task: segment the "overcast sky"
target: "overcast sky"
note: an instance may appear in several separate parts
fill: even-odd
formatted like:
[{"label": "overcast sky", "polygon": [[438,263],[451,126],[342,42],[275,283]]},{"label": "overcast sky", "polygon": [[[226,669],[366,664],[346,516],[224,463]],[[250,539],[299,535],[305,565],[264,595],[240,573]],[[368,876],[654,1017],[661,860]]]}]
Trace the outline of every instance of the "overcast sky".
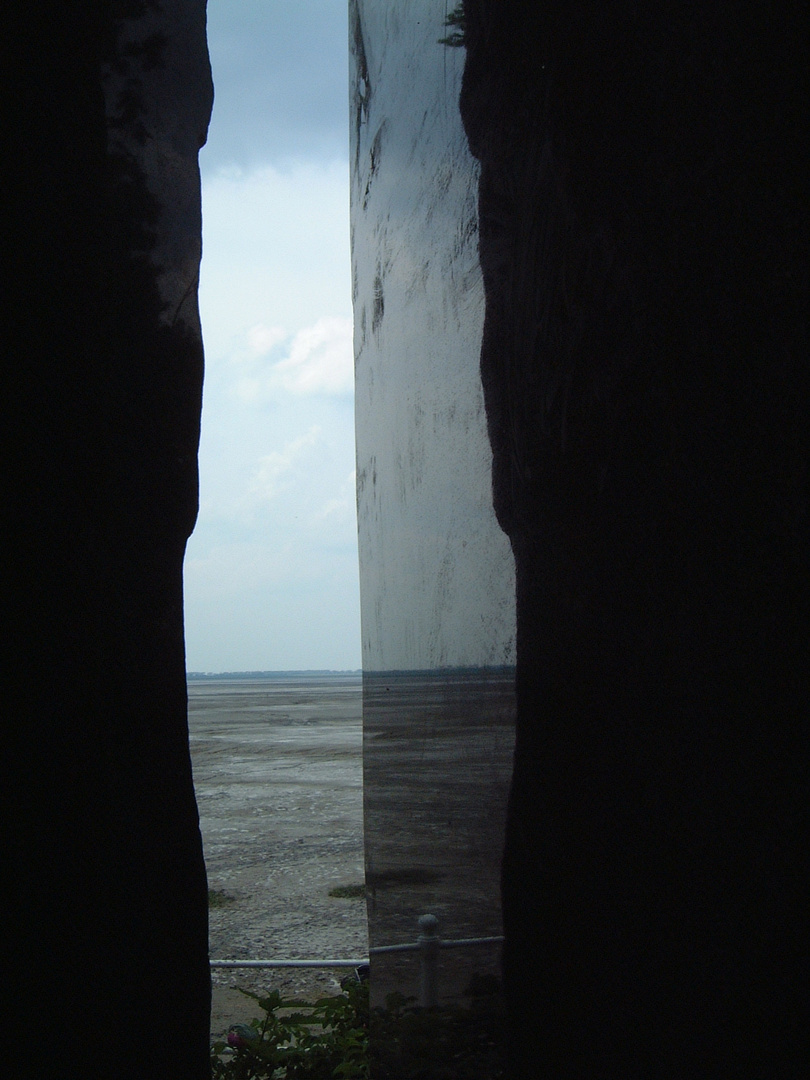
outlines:
[{"label": "overcast sky", "polygon": [[347,0],[208,0],[208,33],[216,96],[208,142],[200,157],[203,180],[203,253],[200,292],[206,367],[200,460],[200,515],[188,548],[185,569],[187,668],[196,671],[360,668],[360,632],[355,501],[348,172]]}]

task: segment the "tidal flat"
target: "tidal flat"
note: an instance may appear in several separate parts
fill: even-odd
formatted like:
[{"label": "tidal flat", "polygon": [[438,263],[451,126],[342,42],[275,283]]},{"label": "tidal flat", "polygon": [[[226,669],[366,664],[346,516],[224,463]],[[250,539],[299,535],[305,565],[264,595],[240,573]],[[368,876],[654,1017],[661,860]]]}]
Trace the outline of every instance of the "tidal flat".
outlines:
[{"label": "tidal flat", "polygon": [[[442,938],[488,937],[502,933],[499,881],[506,804],[514,740],[513,672],[483,669],[464,673],[394,673],[365,676],[335,674],[189,682],[190,742],[210,891],[210,951],[216,959],[363,958],[372,946],[415,941],[419,915],[437,915]],[[235,989],[270,990],[310,999],[339,991],[342,969],[213,970],[212,1032],[256,1014],[253,1004]],[[472,976],[499,974],[499,946],[443,950],[440,959],[441,998],[459,1000]],[[377,956],[372,959],[372,994],[378,1004],[388,992],[419,993],[418,957],[411,953]],[[367,901],[358,887],[367,881]]]},{"label": "tidal flat", "polygon": [[[362,896],[333,897],[330,890],[364,882],[362,758],[362,677],[350,674],[300,675],[262,679],[191,679],[188,685],[190,746],[208,877],[214,903],[210,910],[210,957],[217,959],[359,958],[368,955],[367,907]],[[256,1014],[253,1004],[234,989],[279,990],[286,995],[310,998],[338,991],[342,970],[293,969],[245,970],[213,969],[212,1032]]]}]

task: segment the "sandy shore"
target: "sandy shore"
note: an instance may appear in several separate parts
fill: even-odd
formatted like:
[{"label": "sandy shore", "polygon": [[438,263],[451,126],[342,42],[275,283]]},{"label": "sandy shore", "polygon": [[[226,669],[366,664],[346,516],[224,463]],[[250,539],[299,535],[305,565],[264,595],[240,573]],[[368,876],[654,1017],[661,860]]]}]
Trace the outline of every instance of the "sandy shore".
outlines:
[{"label": "sandy shore", "polygon": [[[191,748],[210,887],[222,901],[210,911],[210,952],[217,959],[361,958],[368,956],[369,930],[366,899],[329,896],[334,887],[363,884],[367,860],[372,940],[376,946],[416,940],[419,914],[436,914],[444,938],[484,937],[501,933],[499,889],[500,858],[513,743],[513,691],[509,674],[482,674],[367,678],[365,756],[363,762],[362,691],[360,677],[190,683]],[[310,999],[338,992],[345,969],[213,970],[212,1034],[221,1034],[230,1024],[257,1015],[257,1009],[235,987]],[[496,945],[441,951],[440,978],[441,999],[458,1000],[473,975],[498,974],[500,947]],[[376,956],[372,964],[372,994],[378,1003],[393,989],[408,994],[418,993],[418,959],[413,953]],[[364,774],[367,837],[363,844]]]},{"label": "sandy shore", "polygon": [[[367,956],[368,942],[365,900],[331,897],[330,889],[363,882],[362,755],[360,678],[211,682],[189,683],[189,719],[191,750],[210,889],[215,891],[221,904],[210,909],[210,951],[213,959],[351,958]],[[286,995],[310,998],[337,992],[344,970],[288,969],[249,971],[213,970],[212,1034],[220,1034],[232,1023],[258,1014],[254,1004],[235,989],[238,985],[258,992],[276,988]]]}]

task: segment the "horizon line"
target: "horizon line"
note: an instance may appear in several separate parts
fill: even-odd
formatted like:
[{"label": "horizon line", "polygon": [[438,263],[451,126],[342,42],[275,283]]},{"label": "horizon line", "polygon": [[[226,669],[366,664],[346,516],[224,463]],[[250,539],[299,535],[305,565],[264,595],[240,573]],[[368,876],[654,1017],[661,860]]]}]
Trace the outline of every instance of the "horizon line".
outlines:
[{"label": "horizon line", "polygon": [[213,671],[186,671],[186,679],[213,679],[284,676],[295,675],[366,675],[373,676],[405,674],[436,674],[453,672],[500,671],[514,671],[515,664],[481,664],[479,665],[451,665],[429,668],[399,669],[281,669]]}]

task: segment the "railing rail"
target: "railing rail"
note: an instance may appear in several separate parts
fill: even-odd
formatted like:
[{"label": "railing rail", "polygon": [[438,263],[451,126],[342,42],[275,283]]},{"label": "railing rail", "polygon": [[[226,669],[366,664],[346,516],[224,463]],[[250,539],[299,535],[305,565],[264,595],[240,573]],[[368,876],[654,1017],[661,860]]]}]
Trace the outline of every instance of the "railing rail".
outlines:
[{"label": "railing rail", "polygon": [[209,965],[213,968],[223,968],[227,969],[242,968],[327,968],[338,967],[355,968],[368,964],[368,958],[358,959],[322,959],[258,960],[241,960],[237,959],[211,960]]},{"label": "railing rail", "polygon": [[[420,1006],[434,1009],[438,1003],[438,951],[443,948],[466,947],[501,943],[505,939],[501,936],[442,940],[438,935],[438,920],[434,915],[427,914],[420,917],[418,921],[420,932],[416,942],[373,947],[369,949],[369,956],[399,952],[420,951]],[[237,960],[239,959],[210,960],[210,968],[229,969],[244,968],[248,969],[275,968],[362,968],[369,964],[369,958],[347,959]]]}]

